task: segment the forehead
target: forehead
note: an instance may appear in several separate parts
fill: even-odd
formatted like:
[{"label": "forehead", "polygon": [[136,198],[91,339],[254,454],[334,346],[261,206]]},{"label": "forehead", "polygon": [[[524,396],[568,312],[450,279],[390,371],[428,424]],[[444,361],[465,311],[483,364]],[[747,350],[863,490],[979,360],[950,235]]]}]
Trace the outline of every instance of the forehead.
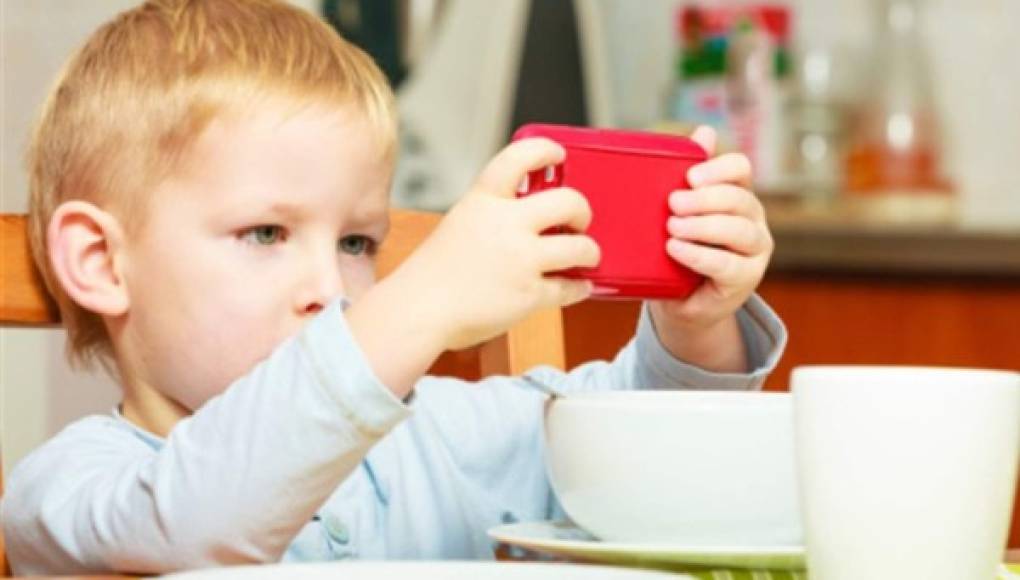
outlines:
[{"label": "forehead", "polygon": [[243,163],[258,157],[270,155],[278,162],[266,168],[307,164],[332,164],[340,168],[355,168],[362,165],[383,166],[390,160],[390,138],[360,110],[351,107],[289,106],[269,102],[256,107],[224,112],[213,119],[195,140],[189,161],[200,164],[211,156],[221,157],[228,151],[237,162]]},{"label": "forehead", "polygon": [[310,107],[301,109],[266,106],[221,116],[212,121],[192,146],[174,181],[198,190],[207,204],[241,209],[246,206],[279,206],[304,207],[313,212],[343,210],[345,214],[360,215],[384,212],[388,204],[388,193],[393,164],[387,136],[364,115],[349,108]]}]

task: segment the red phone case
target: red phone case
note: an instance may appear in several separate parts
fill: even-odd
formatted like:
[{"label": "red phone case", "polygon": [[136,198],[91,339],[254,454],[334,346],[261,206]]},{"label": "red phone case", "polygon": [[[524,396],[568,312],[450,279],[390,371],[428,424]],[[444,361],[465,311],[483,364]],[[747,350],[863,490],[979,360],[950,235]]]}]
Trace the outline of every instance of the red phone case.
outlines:
[{"label": "red phone case", "polygon": [[521,127],[514,133],[513,140],[545,136],[566,148],[566,157],[561,166],[530,172],[526,189],[518,194],[522,196],[561,186],[575,188],[588,199],[594,215],[587,233],[601,246],[601,263],[595,268],[580,268],[562,272],[562,276],[590,279],[595,283],[595,295],[604,298],[681,298],[689,296],[702,280],[702,276],[675,262],[666,252],[669,192],[690,187],[685,176],[689,168],[707,159],[706,153],[696,142],[683,137],[645,132],[598,129],[546,124],[529,124]]}]

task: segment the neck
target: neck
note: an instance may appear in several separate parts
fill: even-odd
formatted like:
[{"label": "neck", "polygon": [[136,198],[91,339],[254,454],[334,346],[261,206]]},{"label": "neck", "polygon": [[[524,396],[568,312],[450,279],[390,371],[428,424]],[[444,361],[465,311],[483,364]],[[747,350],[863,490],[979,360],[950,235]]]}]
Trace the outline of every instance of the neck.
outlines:
[{"label": "neck", "polygon": [[190,410],[155,387],[146,370],[146,365],[142,364],[142,358],[126,337],[125,318],[107,319],[106,323],[113,347],[119,381],[124,394],[120,409],[124,419],[154,435],[165,438],[179,421],[191,414]]},{"label": "neck", "polygon": [[165,438],[179,421],[191,414],[188,409],[146,384],[137,382],[125,377],[123,385],[125,395],[121,407],[121,413],[124,418],[139,427],[153,434]]}]

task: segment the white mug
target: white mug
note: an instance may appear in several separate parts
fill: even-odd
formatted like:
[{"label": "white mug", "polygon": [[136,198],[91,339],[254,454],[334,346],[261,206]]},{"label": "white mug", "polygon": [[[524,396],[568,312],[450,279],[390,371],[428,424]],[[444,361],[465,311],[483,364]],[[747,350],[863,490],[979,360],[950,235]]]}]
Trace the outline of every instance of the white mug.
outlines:
[{"label": "white mug", "polygon": [[794,368],[791,383],[794,399],[795,441],[801,506],[804,519],[809,576],[814,580],[910,580],[993,580],[1006,544],[1020,454],[1020,372],[930,367],[858,366],[811,366]]}]

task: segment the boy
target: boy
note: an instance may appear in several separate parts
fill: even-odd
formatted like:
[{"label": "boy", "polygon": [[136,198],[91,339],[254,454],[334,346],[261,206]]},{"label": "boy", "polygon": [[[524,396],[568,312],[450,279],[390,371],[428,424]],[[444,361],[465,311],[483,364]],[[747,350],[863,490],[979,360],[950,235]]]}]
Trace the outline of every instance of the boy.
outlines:
[{"label": "boy", "polygon": [[[387,231],[387,205],[396,134],[391,92],[372,61],[310,15],[274,0],[153,0],[99,29],[68,65],[43,110],[30,153],[32,239],[37,261],[60,305],[74,360],[107,363],[124,389],[123,401],[111,416],[88,417],[71,425],[22,462],[11,476],[1,512],[12,566],[20,575],[117,571],[155,573],[193,567],[286,559],[492,557],[485,529],[508,519],[545,519],[558,512],[542,465],[542,395],[505,376],[476,385],[422,376],[442,350],[463,348],[496,335],[536,308],[574,303],[589,296],[589,284],[543,275],[564,268],[597,264],[599,248],[585,235],[541,236],[543,229],[560,224],[583,232],[591,216],[582,196],[566,188],[519,200],[513,194],[526,172],[563,160],[563,149],[545,140],[525,140],[501,151],[423,246],[387,279],[374,284],[372,254]],[[696,190],[673,195],[669,254],[710,278],[688,301],[649,303],[634,340],[611,362],[590,363],[568,374],[537,368],[532,375],[567,390],[677,386],[754,388],[774,365],[785,340],[780,322],[752,293],[764,271],[772,247],[761,206],[746,189],[749,167],[741,156],[722,156],[691,171]],[[703,131],[696,136],[711,150],[713,135]]]}]

